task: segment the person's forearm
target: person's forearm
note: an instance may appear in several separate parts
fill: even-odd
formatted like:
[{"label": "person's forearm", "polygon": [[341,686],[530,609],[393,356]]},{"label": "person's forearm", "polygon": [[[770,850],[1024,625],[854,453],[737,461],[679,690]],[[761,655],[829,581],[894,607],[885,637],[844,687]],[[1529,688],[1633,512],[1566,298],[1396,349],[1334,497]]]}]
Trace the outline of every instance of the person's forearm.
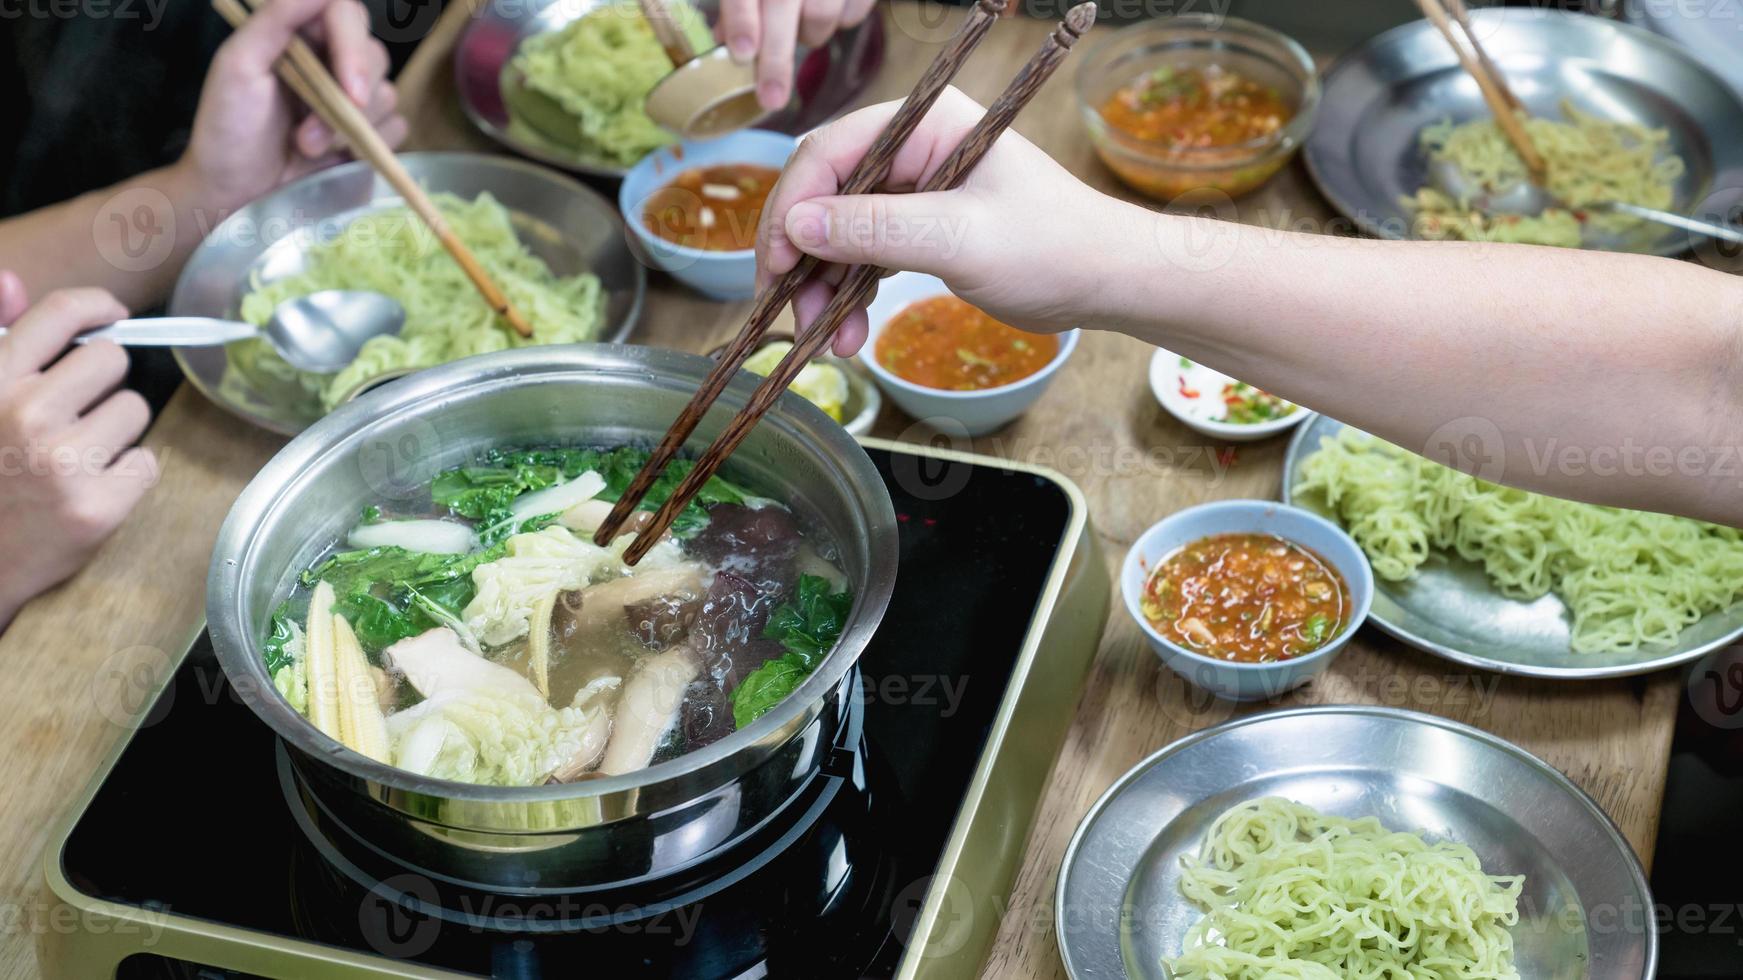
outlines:
[{"label": "person's forearm", "polygon": [[1419,452],[1507,483],[1573,499],[1686,514],[1743,526],[1743,460],[1737,457],[1743,425],[1737,361],[1743,354],[1743,280],[1680,261],[1541,247],[1395,242],[1295,234],[1202,219],[1166,218],[1133,209],[1115,219],[1130,243],[1102,303],[1109,324]]},{"label": "person's forearm", "polygon": [[206,200],[183,170],[174,164],[112,186],[0,222],[0,268],[14,270],[22,279],[33,298],[58,288],[93,286],[107,289],[132,310],[145,310],[166,300],[181,267],[205,234],[226,216],[225,203]]}]

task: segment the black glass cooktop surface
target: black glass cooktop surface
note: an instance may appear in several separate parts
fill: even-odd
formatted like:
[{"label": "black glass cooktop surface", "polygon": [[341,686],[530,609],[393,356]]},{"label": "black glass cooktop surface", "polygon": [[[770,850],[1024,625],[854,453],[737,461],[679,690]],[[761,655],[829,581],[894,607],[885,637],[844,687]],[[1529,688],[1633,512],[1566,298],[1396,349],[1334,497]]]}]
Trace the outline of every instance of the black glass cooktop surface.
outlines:
[{"label": "black glass cooktop surface", "polygon": [[[523,911],[499,896],[442,897],[458,915],[422,915],[401,899],[417,885],[334,861],[306,814],[287,803],[276,738],[231,692],[204,636],[191,650],[73,829],[60,857],[69,882],[90,896],[267,934],[316,942],[477,976],[525,978],[584,976],[714,977],[892,977],[902,956],[925,885],[942,852],[1071,515],[1068,494],[1056,484],[1030,474],[871,449],[895,502],[900,532],[900,570],[888,616],[860,662],[860,739],[840,750],[803,799],[805,817],[735,851],[719,880],[686,903],[645,916],[617,914],[608,928],[530,932],[495,927]],[[142,953],[124,963],[117,976],[230,978],[245,975]]]}]

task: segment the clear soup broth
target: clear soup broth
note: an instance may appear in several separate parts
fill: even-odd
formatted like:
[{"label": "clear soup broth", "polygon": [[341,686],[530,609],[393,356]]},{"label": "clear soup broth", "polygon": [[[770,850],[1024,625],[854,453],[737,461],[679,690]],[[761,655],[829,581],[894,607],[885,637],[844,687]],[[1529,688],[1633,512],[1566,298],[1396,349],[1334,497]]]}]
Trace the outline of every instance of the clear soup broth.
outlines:
[{"label": "clear soup broth", "polygon": [[319,730],[365,756],[424,775],[491,785],[537,785],[628,773],[705,746],[749,724],[796,689],[832,650],[853,603],[832,542],[803,526],[787,506],[715,477],[637,567],[624,565],[622,554],[690,465],[674,462],[617,538],[602,548],[591,538],[645,458],[645,450],[620,448],[493,449],[475,463],[443,472],[430,483],[426,506],[411,514],[368,506],[343,542],[306,570],[273,615],[264,658],[278,691]]}]

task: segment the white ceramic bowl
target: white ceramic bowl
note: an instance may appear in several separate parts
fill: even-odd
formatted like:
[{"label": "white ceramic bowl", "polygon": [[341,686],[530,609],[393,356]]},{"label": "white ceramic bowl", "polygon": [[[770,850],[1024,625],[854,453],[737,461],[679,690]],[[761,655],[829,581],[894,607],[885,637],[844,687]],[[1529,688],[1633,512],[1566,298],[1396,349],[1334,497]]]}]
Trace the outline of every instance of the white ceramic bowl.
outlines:
[{"label": "white ceramic bowl", "polygon": [[[1325,669],[1367,617],[1374,592],[1372,572],[1366,557],[1355,541],[1338,526],[1306,510],[1277,502],[1257,500],[1223,500],[1198,505],[1175,513],[1147,530],[1130,548],[1121,570],[1120,587],[1125,606],[1167,668],[1218,697],[1239,701],[1273,699],[1305,683]],[[1147,580],[1156,566],[1181,547],[1207,536],[1231,533],[1255,533],[1276,535],[1313,551],[1337,570],[1350,590],[1352,611],[1341,631],[1318,649],[1298,658],[1266,663],[1239,663],[1210,658],[1173,642],[1154,629],[1142,613],[1141,600]]]},{"label": "white ceramic bowl", "polygon": [[869,337],[858,357],[888,397],[909,416],[937,424],[941,421],[961,434],[976,436],[992,432],[1026,412],[1044,391],[1078,345],[1080,331],[1075,329],[1061,334],[1059,350],[1054,359],[1036,373],[1008,385],[972,391],[946,390],[922,386],[898,377],[878,363],[875,354],[877,338],[895,316],[914,302],[951,293],[943,281],[933,276],[904,272],[883,279],[868,310],[870,323]]},{"label": "white ceramic bowl", "polygon": [[782,168],[797,146],[798,138],[781,133],[753,129],[739,131],[718,139],[699,142],[688,141],[651,152],[627,172],[619,188],[618,201],[633,253],[646,265],[667,272],[708,297],[724,301],[749,300],[755,293],[755,249],[720,251],[691,248],[655,236],[641,220],[646,201],[684,171],[705,166],[736,163]]},{"label": "white ceramic bowl", "polygon": [[1150,363],[1149,380],[1153,394],[1165,410],[1193,430],[1209,437],[1229,442],[1255,441],[1285,432],[1313,413],[1300,406],[1286,416],[1257,423],[1237,423],[1203,417],[1203,405],[1216,403],[1222,385],[1233,379],[1201,364],[1194,364],[1190,377],[1203,380],[1194,388],[1200,393],[1198,399],[1188,398],[1181,390],[1181,356],[1158,347]]},{"label": "white ceramic bowl", "polygon": [[847,362],[830,358],[829,362],[837,364],[848,378],[849,396],[845,406],[845,418],[841,424],[852,435],[859,437],[868,436],[882,408],[882,398],[879,388],[860,370]]}]

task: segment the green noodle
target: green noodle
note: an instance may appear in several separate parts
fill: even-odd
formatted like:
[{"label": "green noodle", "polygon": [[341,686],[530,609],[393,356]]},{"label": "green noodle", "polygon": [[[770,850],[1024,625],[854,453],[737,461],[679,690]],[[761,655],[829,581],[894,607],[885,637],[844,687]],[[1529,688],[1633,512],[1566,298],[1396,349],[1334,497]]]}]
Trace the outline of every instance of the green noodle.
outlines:
[{"label": "green noodle", "polygon": [[[1546,162],[1545,189],[1565,207],[1546,208],[1540,216],[1486,215],[1468,199],[1457,199],[1436,187],[1424,187],[1403,203],[1416,214],[1415,230],[1419,237],[1516,242],[1578,247],[1587,229],[1610,236],[1623,235],[1641,228],[1641,220],[1624,214],[1579,212],[1581,208],[1602,202],[1631,203],[1659,209],[1673,209],[1675,183],[1685,170],[1683,159],[1668,152],[1668,131],[1604,120],[1564,103],[1565,122],[1538,117],[1522,117],[1523,125]],[[1425,127],[1418,138],[1430,160],[1452,162],[1470,182],[1486,191],[1500,191],[1527,179],[1527,168],[1493,119],[1479,119],[1456,125],[1447,120]]]},{"label": "green noodle", "polygon": [[1226,811],[1215,821],[1198,855],[1183,859],[1182,893],[1206,914],[1187,931],[1182,956],[1164,962],[1174,980],[1347,980],[1515,980],[1511,927],[1516,921],[1524,877],[1485,874],[1475,853],[1466,845],[1446,841],[1430,844],[1417,834],[1389,831],[1374,817],[1354,820],[1324,815],[1307,806],[1273,797],[1248,801]]},{"label": "green noodle", "polygon": [[1743,595],[1743,532],[1694,520],[1567,501],[1484,482],[1354,430],[1345,429],[1304,460],[1295,493],[1320,498],[1365,550],[1377,576],[1390,581],[1407,581],[1437,548],[1481,564],[1501,594],[1528,601],[1552,592],[1562,599],[1572,618],[1571,648],[1577,653],[1622,652],[1671,641],[1705,614],[1724,609]]},{"label": "green noodle", "polygon": [[602,324],[604,299],[599,279],[590,273],[559,278],[519,241],[507,210],[487,193],[469,202],[449,193],[431,195],[452,228],[534,329],[532,338],[522,338],[492,312],[463,271],[424,224],[403,207],[366,215],[347,224],[332,240],[310,247],[304,254],[304,271],[268,282],[255,279],[240,305],[241,318],[263,326],[278,304],[288,299],[326,289],[372,290],[390,296],[403,305],[407,318],[399,335],[371,338],[349,366],[330,376],[292,369],[263,339],[230,344],[224,386],[233,397],[245,397],[247,392],[284,392],[312,414],[329,410],[359,383],[397,369],[429,367],[466,356],[520,346],[596,340]]},{"label": "green noodle", "polygon": [[[557,30],[527,39],[507,66],[510,78],[517,73],[528,90],[551,99],[570,118],[556,122],[527,119],[531,126],[606,162],[628,167],[653,150],[673,142],[676,138],[653,122],[642,107],[649,90],[671,71],[671,61],[634,2],[613,4],[586,15]],[[680,1],[667,5],[700,52],[713,45],[707,24],[694,8]],[[561,133],[551,131],[566,123],[573,130]],[[520,107],[522,117],[530,114],[510,99],[511,110]]]}]

